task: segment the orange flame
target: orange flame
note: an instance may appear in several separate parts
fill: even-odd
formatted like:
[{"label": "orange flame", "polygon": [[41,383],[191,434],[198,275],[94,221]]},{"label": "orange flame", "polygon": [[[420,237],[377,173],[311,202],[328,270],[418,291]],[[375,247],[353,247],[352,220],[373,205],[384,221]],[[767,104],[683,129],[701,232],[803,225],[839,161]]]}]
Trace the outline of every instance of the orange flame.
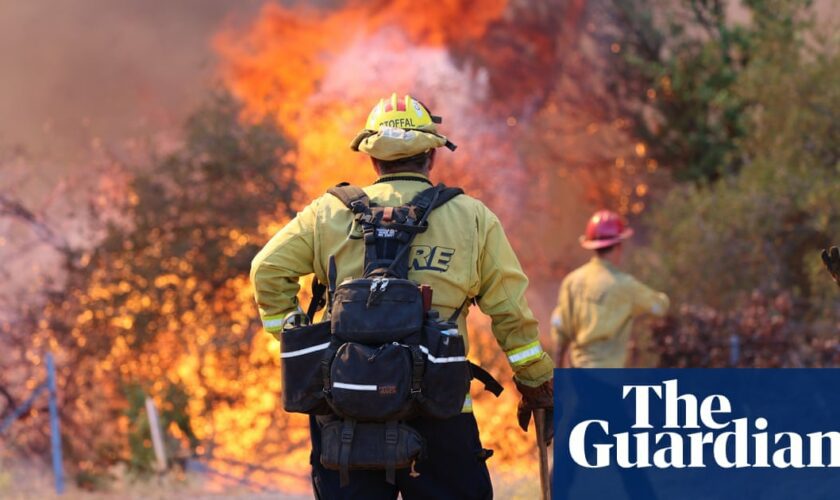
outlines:
[{"label": "orange flame", "polygon": [[[433,109],[440,107],[447,111],[443,130],[470,130],[470,139],[447,163],[463,166],[471,150],[477,153],[500,135],[499,123],[481,119],[489,105],[487,101],[487,74],[482,71],[459,66],[446,49],[445,44],[478,39],[490,23],[502,17],[505,1],[491,0],[482,2],[451,1],[438,3],[431,9],[417,2],[405,1],[383,3],[352,2],[343,9],[326,13],[309,10],[292,10],[273,5],[266,6],[250,31],[244,34],[225,32],[216,37],[215,45],[223,58],[223,75],[231,90],[246,103],[248,112],[252,116],[272,116],[298,146],[298,178],[309,197],[318,196],[339,179],[361,184],[371,180],[372,172],[365,157],[351,152],[348,143],[363,126],[367,114],[378,99],[393,92],[415,94]],[[505,158],[483,158],[484,163],[507,161],[511,157],[508,150]]]}]

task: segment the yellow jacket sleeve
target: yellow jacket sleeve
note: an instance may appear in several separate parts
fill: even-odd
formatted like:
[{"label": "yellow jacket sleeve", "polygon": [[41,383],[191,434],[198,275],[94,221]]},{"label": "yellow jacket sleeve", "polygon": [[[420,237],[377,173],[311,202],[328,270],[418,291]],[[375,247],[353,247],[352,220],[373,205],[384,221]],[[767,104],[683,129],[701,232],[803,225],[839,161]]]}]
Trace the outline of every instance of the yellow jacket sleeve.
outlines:
[{"label": "yellow jacket sleeve", "polygon": [[525,294],[528,284],[528,280],[523,271],[497,217],[485,208],[480,225],[484,227],[483,234],[484,240],[478,262],[480,284],[478,298],[478,304],[482,311],[492,318],[492,329],[499,345],[505,353],[518,381],[529,386],[537,386],[552,378],[553,362],[540,346],[538,324],[526,301]]},{"label": "yellow jacket sleeve", "polygon": [[657,316],[664,316],[668,309],[670,304],[669,298],[666,294],[656,291],[635,279],[631,278],[630,284],[633,300],[633,315],[650,314]]},{"label": "yellow jacket sleeve", "polygon": [[291,221],[276,234],[256,256],[252,262],[250,275],[260,316],[265,330],[277,336],[282,328],[282,323],[287,314],[296,310],[298,306],[297,294],[299,290],[299,277],[313,273],[314,250],[314,236],[317,200],[304,209]]}]

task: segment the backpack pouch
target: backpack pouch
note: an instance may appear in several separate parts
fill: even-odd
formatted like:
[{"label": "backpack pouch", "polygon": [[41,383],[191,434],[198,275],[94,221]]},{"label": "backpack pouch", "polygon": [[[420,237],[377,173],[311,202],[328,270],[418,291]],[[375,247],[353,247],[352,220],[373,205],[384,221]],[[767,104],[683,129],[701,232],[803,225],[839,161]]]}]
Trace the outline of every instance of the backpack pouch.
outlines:
[{"label": "backpack pouch", "polygon": [[414,403],[410,399],[412,367],[412,358],[408,348],[399,344],[391,343],[374,346],[369,346],[349,341],[339,347],[330,369],[330,404],[338,415],[359,420],[371,420],[382,421],[401,417],[409,412]]},{"label": "backpack pouch", "polygon": [[417,284],[406,279],[364,278],[345,282],[337,287],[333,303],[333,310],[331,318],[333,334],[346,341],[374,344],[398,341],[413,333],[421,331],[424,314],[421,293]]},{"label": "backpack pouch", "polygon": [[329,409],[324,397],[321,361],[329,346],[331,339],[329,322],[323,322],[281,331],[281,356],[282,402],[285,411],[312,414],[325,414]]},{"label": "backpack pouch", "polygon": [[462,412],[463,405],[470,388],[471,375],[468,362],[465,356],[465,346],[463,337],[459,334],[456,325],[449,323],[428,323],[424,329],[421,349],[426,355],[426,361],[422,387],[421,410],[425,415],[437,418],[448,418],[456,416]]},{"label": "backpack pouch", "polygon": [[[348,464],[350,470],[382,470],[386,468],[389,460],[385,435],[386,425],[381,423],[360,423],[355,424],[349,457]],[[397,437],[394,447],[395,456],[390,458],[397,469],[407,468],[416,460],[423,450],[423,439],[415,429],[403,424],[396,425]],[[325,468],[333,470],[340,470],[341,464],[340,454],[342,445],[341,436],[344,423],[340,420],[325,423],[321,430],[321,452],[320,461]]]}]

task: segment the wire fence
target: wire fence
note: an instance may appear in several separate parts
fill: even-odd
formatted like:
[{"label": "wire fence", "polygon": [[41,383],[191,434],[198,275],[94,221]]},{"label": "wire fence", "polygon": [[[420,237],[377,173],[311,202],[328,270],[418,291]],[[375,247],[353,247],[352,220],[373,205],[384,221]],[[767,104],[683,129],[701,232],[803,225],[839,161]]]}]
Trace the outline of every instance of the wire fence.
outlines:
[{"label": "wire fence", "polygon": [[56,494],[61,495],[64,491],[64,474],[61,445],[60,423],[58,411],[58,404],[55,365],[52,353],[46,354],[47,375],[45,381],[38,385],[21,405],[16,407],[0,424],[0,435],[5,434],[19,418],[28,413],[35,401],[44,393],[48,394],[50,429],[51,452]]}]

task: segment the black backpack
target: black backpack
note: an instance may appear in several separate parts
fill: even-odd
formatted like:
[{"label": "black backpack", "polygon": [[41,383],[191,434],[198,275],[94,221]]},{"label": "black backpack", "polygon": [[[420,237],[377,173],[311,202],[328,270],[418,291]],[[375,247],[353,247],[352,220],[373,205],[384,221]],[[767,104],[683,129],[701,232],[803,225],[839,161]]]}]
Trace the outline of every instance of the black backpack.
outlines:
[{"label": "black backpack", "polygon": [[353,212],[355,220],[362,230],[365,253],[363,276],[336,284],[335,260],[330,257],[329,274],[329,301],[320,300],[324,287],[314,282],[309,317],[326,301],[331,321],[283,331],[282,338],[284,389],[284,407],[289,411],[333,415],[323,427],[321,461],[326,467],[340,470],[342,484],[346,484],[349,469],[385,469],[387,481],[394,483],[395,469],[407,467],[422,453],[422,437],[402,421],[419,416],[449,418],[460,414],[473,377],[481,379],[487,388],[498,395],[502,388],[488,373],[466,360],[464,340],[458,332],[457,319],[468,300],[448,319],[442,320],[432,308],[432,288],[408,279],[408,255],[414,236],[427,230],[430,212],[464,191],[439,184],[422,191],[407,204],[399,207],[376,206],[360,188],[344,184],[328,190]]}]

